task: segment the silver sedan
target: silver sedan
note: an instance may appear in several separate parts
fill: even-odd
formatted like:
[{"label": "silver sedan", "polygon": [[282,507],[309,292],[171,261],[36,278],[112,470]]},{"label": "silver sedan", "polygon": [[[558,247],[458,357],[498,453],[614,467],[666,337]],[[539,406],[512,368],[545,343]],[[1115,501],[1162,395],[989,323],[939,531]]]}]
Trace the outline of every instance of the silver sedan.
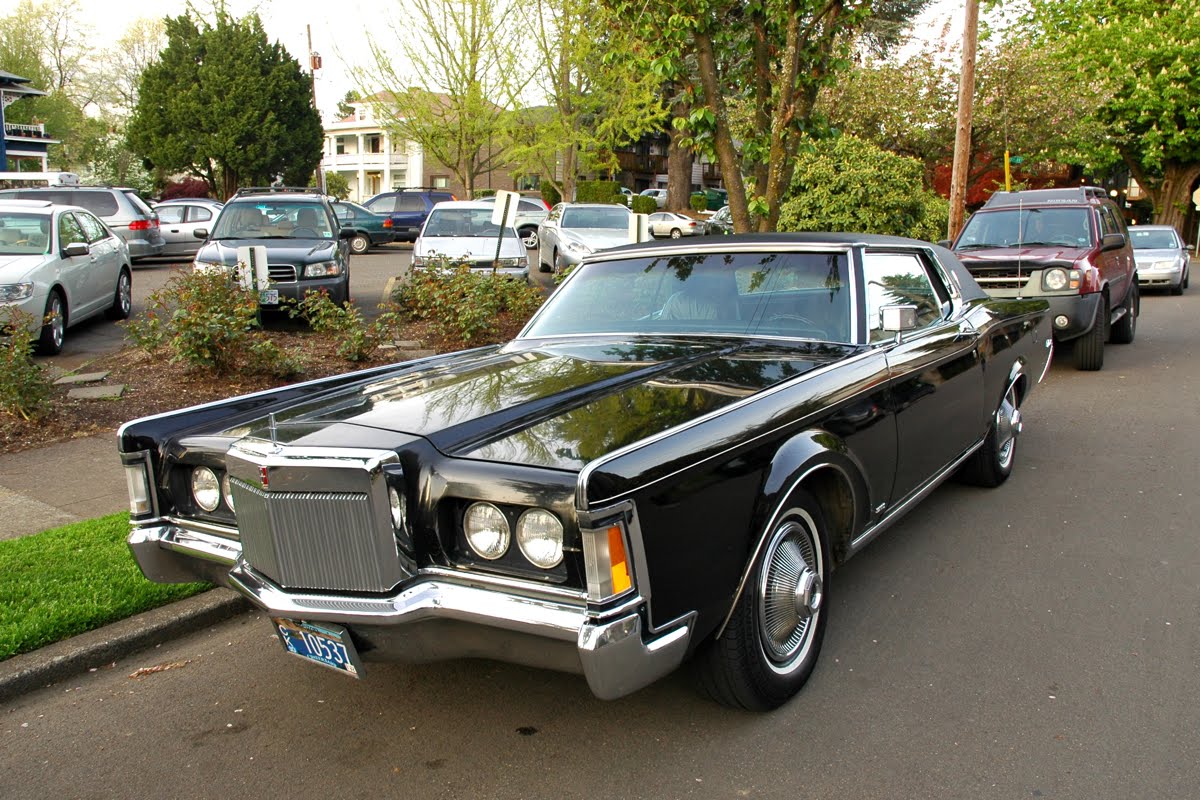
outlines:
[{"label": "silver sedan", "polygon": [[538,229],[538,244],[539,264],[543,272],[552,269],[556,272],[578,265],[588,255],[594,252],[630,243],[630,227],[631,213],[627,207],[609,204],[576,204],[560,203],[554,207]]},{"label": "silver sedan", "polygon": [[215,200],[204,198],[180,198],[161,202],[154,209],[158,213],[162,236],[167,244],[160,255],[167,256],[194,256],[204,243],[193,235],[197,228],[210,229],[223,204]]},{"label": "silver sedan", "polygon": [[705,231],[703,222],[676,212],[659,212],[648,216],[648,230],[652,236],[661,237],[679,238],[683,236],[703,235]]},{"label": "silver sedan", "polygon": [[1188,287],[1190,252],[1174,227],[1167,225],[1138,225],[1129,229],[1138,275],[1139,286],[1149,288],[1169,288],[1172,294],[1179,295]]}]

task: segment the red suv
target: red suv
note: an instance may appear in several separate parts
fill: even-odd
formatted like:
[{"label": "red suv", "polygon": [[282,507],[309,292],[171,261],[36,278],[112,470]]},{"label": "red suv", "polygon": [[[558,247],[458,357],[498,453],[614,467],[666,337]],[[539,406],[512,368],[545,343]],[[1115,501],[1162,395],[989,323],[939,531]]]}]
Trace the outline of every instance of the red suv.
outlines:
[{"label": "red suv", "polygon": [[995,298],[1039,298],[1049,301],[1055,342],[1073,341],[1075,366],[1082,370],[1099,370],[1103,367],[1105,341],[1121,344],[1133,342],[1140,310],[1136,266],[1127,228],[1119,210],[1100,187],[996,192],[967,222],[952,248],[985,291]]}]

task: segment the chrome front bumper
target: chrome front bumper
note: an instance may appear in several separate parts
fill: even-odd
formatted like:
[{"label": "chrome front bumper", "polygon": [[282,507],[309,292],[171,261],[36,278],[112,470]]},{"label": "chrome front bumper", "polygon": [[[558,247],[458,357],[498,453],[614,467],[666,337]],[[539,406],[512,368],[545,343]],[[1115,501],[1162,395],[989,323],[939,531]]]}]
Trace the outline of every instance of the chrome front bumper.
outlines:
[{"label": "chrome front bumper", "polygon": [[601,699],[614,699],[636,691],[679,667],[688,649],[695,617],[691,614],[649,637],[644,630],[640,599],[625,603],[618,610],[600,614],[589,609],[583,594],[446,569],[424,569],[400,584],[395,593],[386,597],[303,593],[283,590],[242,561],[240,542],[161,521],[133,529],[127,541],[141,570],[149,580],[167,583],[206,580],[237,590],[270,615],[300,620],[333,622],[349,628],[365,659],[416,662],[476,657],[584,674],[593,693]]}]

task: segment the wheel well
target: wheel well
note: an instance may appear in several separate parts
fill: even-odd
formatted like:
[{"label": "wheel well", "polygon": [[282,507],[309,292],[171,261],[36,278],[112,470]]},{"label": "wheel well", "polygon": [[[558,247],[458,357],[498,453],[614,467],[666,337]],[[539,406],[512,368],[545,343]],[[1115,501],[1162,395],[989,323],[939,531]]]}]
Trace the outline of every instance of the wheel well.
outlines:
[{"label": "wheel well", "polygon": [[853,490],[846,476],[837,469],[831,468],[822,468],[812,473],[803,480],[800,485],[819,505],[825,521],[830,528],[829,535],[830,547],[835,565],[844,561],[852,535],[855,515],[855,508]]},{"label": "wheel well", "polygon": [[70,318],[69,303],[66,296],[66,292],[61,285],[57,284],[51,287],[50,292],[58,295],[62,301],[62,312],[63,324],[64,330],[67,326]]}]

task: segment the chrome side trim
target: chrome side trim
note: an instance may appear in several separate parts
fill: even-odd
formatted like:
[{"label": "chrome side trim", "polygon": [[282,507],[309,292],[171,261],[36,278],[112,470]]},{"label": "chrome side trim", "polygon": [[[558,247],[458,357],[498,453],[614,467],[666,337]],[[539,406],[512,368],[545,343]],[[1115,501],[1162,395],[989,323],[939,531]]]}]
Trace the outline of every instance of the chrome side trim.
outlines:
[{"label": "chrome side trim", "polygon": [[847,558],[857,553],[868,543],[893,524],[916,503],[923,499],[949,477],[954,471],[980,448],[986,439],[986,434],[940,472],[936,474],[899,504],[894,507],[876,524],[866,529],[851,541]]},{"label": "chrome side trim", "polygon": [[[782,495],[782,500],[769,519],[748,561],[725,617],[716,631],[714,639],[722,635],[730,620],[759,557],[778,519],[785,509],[785,503],[795,489],[812,474],[823,469],[833,469],[841,473],[850,488],[852,505],[857,506],[855,500],[853,482],[843,469],[838,465],[826,462],[814,466],[802,473],[787,489]],[[827,572],[832,572],[833,567],[831,563]]]},{"label": "chrome side trim", "polygon": [[168,516],[162,519],[175,526],[236,541],[240,539],[240,533],[236,526],[229,526],[203,520],[173,516]]},{"label": "chrome side trim", "polygon": [[643,642],[641,616],[634,614],[602,626],[586,626],[579,631],[577,647],[584,674],[591,690],[600,699],[615,699],[631,693],[655,681],[676,669],[682,662],[688,650],[697,612],[693,612],[671,623],[669,632],[649,642]]},{"label": "chrome side trim", "polygon": [[[836,361],[797,376],[792,380],[781,383],[698,417],[688,422],[617,449],[585,465],[579,474],[576,486],[576,510],[584,510],[587,506],[587,484],[592,474],[603,465],[623,456],[680,433],[783,391],[790,390],[800,383],[831,371],[859,361],[878,357],[878,351],[871,349],[845,359]],[[732,450],[770,436],[784,426],[782,425],[711,456],[707,461],[719,457]],[[873,385],[856,394],[846,397],[847,401],[878,389],[878,385]],[[821,409],[791,424],[802,426],[805,421],[825,412]],[[597,500],[596,504],[605,504],[617,501],[625,495],[617,495]],[[701,462],[696,462],[683,469],[688,469]]]},{"label": "chrome side trim", "polygon": [[534,594],[542,597],[556,599],[567,602],[586,603],[586,592],[550,584],[534,583],[517,579],[465,570],[453,570],[441,567],[426,567],[418,571],[419,577],[423,577],[467,583],[478,587]]}]

